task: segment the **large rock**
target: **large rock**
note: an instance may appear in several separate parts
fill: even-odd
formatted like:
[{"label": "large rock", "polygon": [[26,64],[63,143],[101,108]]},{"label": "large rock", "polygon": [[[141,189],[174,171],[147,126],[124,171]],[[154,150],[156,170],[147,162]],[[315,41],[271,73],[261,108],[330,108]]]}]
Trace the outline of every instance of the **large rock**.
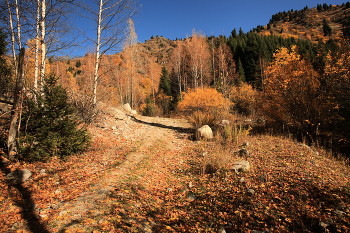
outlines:
[{"label": "large rock", "polygon": [[129,103],[127,103],[123,105],[123,109],[128,112],[130,113],[132,110],[132,109]]},{"label": "large rock", "polygon": [[20,184],[24,182],[29,179],[32,175],[32,172],[30,170],[26,169],[22,169],[20,170],[16,170],[10,173],[6,176],[6,178],[10,183],[15,185],[16,184]]},{"label": "large rock", "polygon": [[231,168],[229,169],[235,171],[236,173],[241,172],[246,172],[250,170],[250,165],[249,161],[237,161],[239,162],[235,162]]},{"label": "large rock", "polygon": [[199,140],[203,139],[206,140],[211,139],[213,138],[213,134],[212,129],[207,125],[205,125],[203,126],[198,129],[197,128],[196,135],[196,139]]}]

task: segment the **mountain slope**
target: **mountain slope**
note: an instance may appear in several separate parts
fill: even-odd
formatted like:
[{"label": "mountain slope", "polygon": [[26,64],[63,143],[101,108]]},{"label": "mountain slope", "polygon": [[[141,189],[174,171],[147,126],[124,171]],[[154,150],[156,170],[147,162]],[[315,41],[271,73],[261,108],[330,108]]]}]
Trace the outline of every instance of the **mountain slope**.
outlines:
[{"label": "mountain slope", "polygon": [[[350,7],[346,4],[339,6],[329,6],[327,7],[318,5],[320,7],[311,9],[305,8],[302,10],[282,12],[273,15],[269,23],[263,28],[260,26],[253,30],[265,35],[272,34],[279,34],[285,37],[291,36],[302,39],[308,39],[314,42],[321,40],[324,41],[330,39],[340,39],[344,34],[348,36],[350,19]],[[324,23],[328,24],[332,30],[331,35],[324,36]]]}]

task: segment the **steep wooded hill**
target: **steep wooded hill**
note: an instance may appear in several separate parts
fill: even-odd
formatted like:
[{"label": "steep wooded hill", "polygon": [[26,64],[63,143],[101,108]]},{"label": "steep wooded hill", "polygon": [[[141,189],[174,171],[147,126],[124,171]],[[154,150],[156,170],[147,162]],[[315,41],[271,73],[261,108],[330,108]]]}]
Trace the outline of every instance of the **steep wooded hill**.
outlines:
[{"label": "steep wooded hill", "polygon": [[349,36],[350,22],[350,4],[347,3],[342,5],[332,5],[320,4],[315,8],[309,9],[306,7],[301,10],[291,10],[287,12],[280,12],[272,16],[269,23],[265,26],[259,26],[252,30],[264,35],[275,34],[285,37],[290,37],[290,36],[301,39],[307,39],[314,42],[322,40],[323,41],[330,39],[339,39],[345,36]]}]

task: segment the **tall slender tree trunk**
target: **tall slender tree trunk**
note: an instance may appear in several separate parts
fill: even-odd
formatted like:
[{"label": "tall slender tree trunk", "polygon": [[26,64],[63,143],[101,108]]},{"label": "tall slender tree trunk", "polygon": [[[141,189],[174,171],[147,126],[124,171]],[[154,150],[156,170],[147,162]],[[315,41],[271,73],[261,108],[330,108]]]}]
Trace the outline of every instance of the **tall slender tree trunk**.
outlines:
[{"label": "tall slender tree trunk", "polygon": [[41,24],[40,22],[41,28],[41,59],[40,72],[40,76],[41,90],[43,90],[45,74],[46,72],[46,42],[45,38],[46,32],[46,23],[45,25],[46,17],[46,0],[42,0],[41,5]]},{"label": "tall slender tree trunk", "polygon": [[40,31],[40,14],[41,16],[40,8],[41,4],[40,0],[37,0],[37,12],[36,25],[36,29],[35,48],[35,56],[34,75],[34,90],[37,91],[38,91],[39,70],[39,49],[40,43],[39,45],[40,39],[39,35]]},{"label": "tall slender tree trunk", "polygon": [[11,8],[9,1],[10,0],[6,0],[7,8],[8,8],[10,29],[11,33],[11,44],[12,54],[15,70],[15,75],[17,78],[18,69],[16,54],[15,46],[16,42],[15,36],[15,32],[13,24],[13,20]]},{"label": "tall slender tree trunk", "polygon": [[20,49],[22,48],[21,39],[21,27],[20,18],[19,9],[18,0],[16,0],[15,3],[16,4],[15,8],[16,12],[17,26],[17,34],[18,44]]},{"label": "tall slender tree trunk", "polygon": [[101,37],[101,28],[102,18],[103,4],[103,0],[100,0],[99,3],[99,9],[97,27],[97,41],[96,46],[95,63],[94,78],[93,83],[94,81],[93,88],[93,104],[96,105],[97,103],[97,90],[98,78],[98,74],[100,62],[100,55]]},{"label": "tall slender tree trunk", "polygon": [[215,63],[215,46],[213,40],[213,39],[211,40],[212,46],[212,65],[213,81],[215,87],[216,84],[216,78]]},{"label": "tall slender tree trunk", "polygon": [[19,56],[18,66],[18,70],[16,84],[14,92],[14,103],[13,108],[11,114],[11,119],[7,142],[8,156],[10,159],[14,156],[12,155],[17,152],[16,143],[16,138],[18,134],[19,130],[21,112],[22,112],[23,93],[24,79],[23,73],[25,50],[24,48],[21,48]]}]

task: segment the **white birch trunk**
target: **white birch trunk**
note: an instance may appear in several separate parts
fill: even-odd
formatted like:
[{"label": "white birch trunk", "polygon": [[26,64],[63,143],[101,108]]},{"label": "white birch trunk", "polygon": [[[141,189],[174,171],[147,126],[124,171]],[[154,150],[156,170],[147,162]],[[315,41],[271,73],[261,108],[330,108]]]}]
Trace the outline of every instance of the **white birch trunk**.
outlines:
[{"label": "white birch trunk", "polygon": [[41,4],[40,0],[37,0],[37,12],[36,25],[36,29],[35,48],[35,56],[34,75],[34,90],[37,91],[38,91],[39,69],[39,46],[40,38],[39,40],[40,34],[39,36],[40,30],[40,8]]},{"label": "white birch trunk", "polygon": [[97,27],[97,35],[95,61],[94,79],[93,82],[94,82],[93,87],[93,104],[96,105],[97,101],[97,90],[98,78],[98,74],[100,62],[100,55],[101,37],[101,28],[102,18],[103,4],[103,0],[100,0],[99,3],[99,9]]},{"label": "white birch trunk", "polygon": [[40,74],[40,82],[41,86],[40,87],[43,91],[45,72],[46,74],[46,43],[45,39],[46,31],[46,23],[45,25],[46,17],[46,0],[42,0],[41,5],[41,24],[40,22],[41,30],[41,37],[40,35],[41,41],[41,55]]},{"label": "white birch trunk", "polygon": [[18,1],[16,0],[15,3],[16,4],[15,8],[16,12],[17,26],[17,36],[19,49],[23,48],[22,47],[21,40],[21,26],[20,19],[19,8]]},{"label": "white birch trunk", "polygon": [[15,38],[15,33],[13,23],[12,13],[10,5],[8,0],[6,0],[6,2],[8,10],[9,16],[9,20],[11,35],[11,44],[12,54],[15,70],[15,76],[17,77],[18,68],[16,56],[15,43],[16,43]]}]

